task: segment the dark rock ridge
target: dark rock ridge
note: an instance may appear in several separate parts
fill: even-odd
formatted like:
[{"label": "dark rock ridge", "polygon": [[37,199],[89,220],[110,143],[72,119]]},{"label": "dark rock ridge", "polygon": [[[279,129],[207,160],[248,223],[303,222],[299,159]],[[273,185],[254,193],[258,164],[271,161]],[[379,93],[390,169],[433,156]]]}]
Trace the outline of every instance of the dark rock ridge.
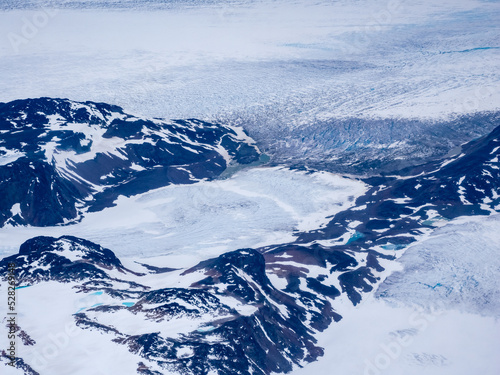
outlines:
[{"label": "dark rock ridge", "polygon": [[[16,277],[16,286],[25,286],[46,281],[57,281],[57,282],[110,280],[116,279],[115,275],[126,274],[140,275],[125,268],[112,251],[86,240],[71,236],[65,236],[58,238],[40,236],[28,240],[20,246],[19,253],[0,260],[0,274],[7,275],[10,263],[15,263]],[[111,276],[112,271],[117,271]]]},{"label": "dark rock ridge", "polygon": [[[331,303],[338,293],[323,295],[320,287],[314,296],[296,298],[286,291],[282,291],[275,287],[267,276],[265,257],[254,249],[237,250],[203,262],[179,274],[179,280],[190,280],[188,284],[174,288],[151,289],[142,281],[145,275],[127,270],[111,251],[91,242],[73,237],[65,236],[60,238],[38,237],[28,240],[22,245],[18,254],[3,259],[0,263],[0,271],[4,276],[9,263],[16,262],[18,286],[24,286],[51,281],[75,284],[73,288],[81,292],[102,291],[109,296],[107,303],[92,306],[84,311],[75,311],[74,318],[81,329],[97,330],[103,334],[103,338],[127,347],[142,363],[137,371],[146,371],[152,364],[166,370],[187,374],[207,374],[214,370],[219,374],[264,374],[289,372],[296,366],[301,366],[323,355],[323,350],[316,345],[315,333],[323,330],[340,317],[333,309]],[[134,334],[122,330],[118,321],[112,324],[104,322],[115,321],[112,315],[118,312],[125,313],[134,321],[155,323],[155,328]],[[162,326],[184,320],[199,322],[199,328],[178,335],[162,333]],[[131,287],[121,291],[113,285],[129,282]],[[120,304],[125,299],[134,299],[132,306]],[[158,275],[153,269],[148,275]]]},{"label": "dark rock ridge", "polygon": [[189,184],[197,181],[216,178],[225,170],[229,163],[249,164],[260,159],[258,150],[241,130],[233,128],[192,119],[171,121],[141,118],[124,113],[120,107],[101,103],[79,103],[64,99],[39,98],[0,103],[0,219],[0,224],[46,226],[66,223],[79,218],[85,211],[97,211],[112,205],[119,195],[129,196],[172,184]]},{"label": "dark rock ridge", "polygon": [[[459,216],[486,215],[500,211],[500,126],[489,134],[463,146],[460,153],[456,156],[405,170],[396,175],[371,178],[364,181],[373,186],[365,194],[357,199],[354,207],[336,214],[326,226],[317,230],[299,234],[295,244],[272,246],[261,249],[267,261],[267,266],[271,272],[287,279],[289,289],[300,284],[298,278],[307,281],[307,274],[299,268],[285,264],[279,256],[285,256],[303,264],[325,268],[325,274],[340,273],[338,278],[342,291],[346,293],[354,304],[360,303],[363,292],[371,291],[377,280],[376,273],[383,270],[379,260],[392,258],[400,250],[419,239],[423,234],[432,231],[435,227]],[[355,259],[354,254],[364,254],[363,265]],[[325,241],[329,242],[331,246],[319,245]]]},{"label": "dark rock ridge", "polygon": [[[178,338],[168,337],[155,332],[138,335],[117,335],[116,342],[128,346],[129,350],[148,360],[157,361],[164,369],[186,374],[207,374],[213,371],[219,374],[268,374],[272,372],[282,373],[292,371],[293,365],[300,366],[323,355],[323,350],[317,346],[313,333],[324,329],[341,317],[334,312],[329,300],[319,294],[315,296],[315,303],[308,306],[274,287],[266,275],[264,256],[254,250],[246,249],[225,254],[217,258],[204,262],[182,274],[187,277],[193,273],[199,273],[200,280],[185,288],[165,289],[148,292],[130,309],[134,314],[157,321],[182,317],[202,319],[205,329],[187,333]],[[189,355],[179,357],[179,350],[190,349]],[[228,297],[237,307],[226,305]],[[92,314],[79,317],[84,321]],[[153,309],[147,308],[148,304],[157,306]],[[94,317],[98,322],[99,318],[95,312]]]},{"label": "dark rock ridge", "polygon": [[[126,269],[113,253],[87,241],[71,237],[52,238],[38,237],[23,244],[19,253],[0,261],[0,271],[4,276],[8,262],[14,261],[18,266],[20,283],[28,284],[49,281],[72,282],[80,292],[102,291],[113,300],[74,314],[78,327],[101,332],[102,338],[127,347],[131,354],[137,356],[137,373],[155,374],[167,371],[193,375],[207,375],[214,372],[221,375],[286,373],[323,355],[323,350],[316,343],[315,334],[341,318],[335,308],[340,299],[347,299],[356,305],[383,280],[386,265],[397,256],[397,252],[448,220],[465,215],[486,215],[500,211],[500,126],[489,134],[463,146],[456,156],[405,170],[393,175],[367,179],[371,187],[365,194],[357,199],[354,207],[334,215],[327,225],[317,230],[299,234],[293,243],[269,246],[259,249],[241,249],[202,262],[186,271],[143,265],[144,275]],[[174,271],[179,287],[149,287],[146,281],[150,277],[165,277]],[[145,328],[132,333],[119,323],[129,319],[143,321]],[[181,332],[172,333],[172,329],[180,328],[186,320],[195,324]],[[133,305],[122,305],[124,299],[133,299]],[[121,285],[125,281],[129,287],[125,289]],[[118,312],[121,319],[113,319]]]}]

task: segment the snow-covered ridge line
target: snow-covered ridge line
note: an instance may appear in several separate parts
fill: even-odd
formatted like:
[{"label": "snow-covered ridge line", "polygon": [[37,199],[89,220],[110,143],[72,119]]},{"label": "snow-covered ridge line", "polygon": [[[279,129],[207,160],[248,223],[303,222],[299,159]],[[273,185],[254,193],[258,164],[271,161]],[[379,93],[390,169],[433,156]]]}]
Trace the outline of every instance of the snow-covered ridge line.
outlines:
[{"label": "snow-covered ridge line", "polygon": [[[329,300],[319,296],[314,308],[309,308],[302,302],[275,288],[266,275],[264,256],[252,249],[230,252],[186,270],[160,269],[136,265],[134,270],[124,267],[111,251],[85,240],[67,236],[62,238],[37,237],[24,243],[18,254],[0,260],[0,271],[14,261],[18,270],[18,294],[34,303],[44,304],[42,296],[51,288],[59,291],[52,302],[60,307],[58,314],[62,320],[72,322],[78,335],[89,338],[98,336],[99,345],[114,345],[118,351],[123,345],[129,352],[127,361],[143,362],[150,368],[159,368],[162,374],[169,371],[194,374],[212,371],[226,375],[252,373],[261,375],[292,370],[294,366],[312,361],[322,354],[322,349],[316,346],[312,332],[326,328],[332,321],[341,318],[333,311]],[[39,317],[24,321],[22,329],[36,346],[21,344],[19,355],[33,370],[44,372],[46,363],[36,359],[37,348],[42,348],[46,329],[50,332],[57,328],[59,320],[48,319],[41,330],[35,329]],[[103,364],[89,360],[83,367],[91,372]],[[58,357],[49,364],[55,367],[62,358]],[[132,374],[136,367],[129,367],[126,372]],[[88,349],[88,345],[80,341],[81,348]],[[31,316],[34,310],[28,309],[25,313]],[[0,289],[7,285],[1,281]]]},{"label": "snow-covered ridge line", "polygon": [[[500,184],[498,161],[500,126],[490,134],[463,146],[463,155],[420,167],[421,174],[410,173],[410,178],[382,177],[366,180],[372,186],[355,201],[356,206],[336,213],[328,224],[314,231],[299,233],[294,242],[256,249],[244,249],[225,253],[186,269],[153,266],[142,260],[124,266],[110,251],[84,240],[68,237],[58,238],[38,237],[24,244],[19,253],[0,261],[0,269],[13,260],[20,265],[20,286],[31,286],[21,289],[25,293],[31,290],[44,291],[49,282],[67,283],[81,292],[93,304],[65,310],[87,338],[99,336],[104,345],[112,344],[128,350],[127,359],[140,367],[165,372],[196,374],[213,370],[223,374],[253,373],[262,375],[291,371],[319,358],[325,352],[316,343],[316,335],[341,318],[341,313],[352,313],[351,305],[359,306],[396,267],[394,261],[412,244],[417,244],[449,220],[461,216],[486,215],[499,210]],[[68,289],[64,295],[74,301],[75,292]],[[103,300],[95,303],[91,296],[102,296]],[[147,323],[135,326],[134,319]],[[239,352],[242,344],[248,350]]]},{"label": "snow-covered ridge line", "polygon": [[[81,217],[87,210],[96,211],[112,205],[119,195],[129,196],[171,184],[189,184],[218,177],[229,165],[248,164],[258,161],[260,153],[252,140],[241,130],[233,127],[209,123],[195,119],[166,121],[158,119],[148,119],[127,114],[119,107],[106,104],[89,102],[81,103],[63,99],[39,98],[0,103],[0,127],[2,134],[0,141],[0,173],[5,180],[0,186],[3,195],[10,198],[2,201],[0,224],[45,226],[64,223]],[[10,216],[11,206],[21,203],[21,214]],[[51,201],[51,207],[37,206],[38,200]],[[30,207],[25,198],[30,196],[36,196]]]}]

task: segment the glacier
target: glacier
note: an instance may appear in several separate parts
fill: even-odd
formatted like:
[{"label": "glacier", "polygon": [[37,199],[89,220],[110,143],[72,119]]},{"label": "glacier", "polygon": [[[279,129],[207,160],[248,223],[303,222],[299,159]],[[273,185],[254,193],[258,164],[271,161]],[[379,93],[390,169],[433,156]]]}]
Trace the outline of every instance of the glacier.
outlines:
[{"label": "glacier", "polygon": [[496,214],[488,217],[458,218],[439,228],[424,240],[408,248],[398,260],[400,266],[381,284],[376,293],[354,309],[348,305],[338,311],[346,317],[319,338],[320,345],[324,346],[330,355],[293,374],[300,375],[313,374],[324,375],[333,373],[374,375],[383,374],[462,374],[472,368],[485,374],[496,374],[500,369],[500,362],[495,359],[495,351],[500,343],[500,330],[498,300],[499,287],[497,274],[500,266],[497,254],[500,241],[498,234],[500,216]]},{"label": "glacier", "polygon": [[122,196],[115,202],[116,206],[92,213],[87,213],[81,221],[73,225],[56,227],[10,226],[0,228],[0,254],[5,255],[16,251],[25,240],[39,235],[71,235],[88,239],[115,250],[120,256],[137,257],[160,257],[156,262],[172,262],[181,267],[224,252],[247,247],[259,247],[276,243],[292,241],[295,233],[319,228],[330,220],[329,216],[353,205],[356,198],[367,189],[362,182],[348,179],[324,172],[310,173],[275,167],[243,170],[224,180],[206,181],[183,187],[170,186],[127,198]]},{"label": "glacier", "polygon": [[[291,3],[278,1],[190,2],[69,2],[63,1],[17,2],[14,10],[4,0],[1,14],[0,33],[6,36],[0,40],[2,81],[0,101],[45,96],[114,103],[143,116],[168,118],[201,118],[250,111],[253,115],[272,110],[269,124],[299,125],[332,118],[361,117],[443,118],[449,115],[498,110],[498,32],[496,25],[499,10],[497,2],[476,0],[448,1],[430,5],[426,2],[390,1],[334,2],[316,1],[313,6],[304,0]],[[37,29],[16,50],[7,37],[10,32],[22,37],[23,19],[32,20],[41,5],[59,12]],[[137,4],[140,9],[130,9],[126,4]],[[148,10],[154,4],[167,8]]]},{"label": "glacier", "polygon": [[[167,374],[218,375],[291,373],[295,375],[398,375],[499,374],[500,364],[496,351],[500,344],[498,263],[500,194],[499,2],[486,0],[432,1],[222,0],[0,0],[0,152],[1,187],[0,270],[13,258],[19,266],[17,349],[16,369],[6,365],[7,329],[3,301],[0,305],[0,364],[2,374]],[[58,105],[32,105],[12,115],[1,112],[8,104],[46,102]],[[159,142],[170,144],[151,160],[142,150]],[[176,172],[168,182],[155,172],[171,165]],[[30,194],[48,178],[60,183]],[[181,159],[199,158],[200,163],[177,162],[170,154]],[[0,294],[7,301],[7,284],[1,279]],[[34,220],[41,207],[53,215]],[[220,134],[213,139],[203,138],[208,129]],[[69,116],[60,103],[73,103]],[[87,108],[87,116],[79,117],[79,107]],[[102,159],[110,168],[101,174]]]}]

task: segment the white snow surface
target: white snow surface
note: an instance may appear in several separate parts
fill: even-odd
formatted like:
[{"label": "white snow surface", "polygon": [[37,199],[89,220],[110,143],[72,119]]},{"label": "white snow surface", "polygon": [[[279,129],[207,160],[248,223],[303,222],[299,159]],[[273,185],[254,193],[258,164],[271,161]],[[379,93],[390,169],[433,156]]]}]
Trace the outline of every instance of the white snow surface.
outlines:
[{"label": "white snow surface", "polygon": [[[500,247],[500,214],[487,217],[459,218],[438,229],[424,240],[408,248],[398,260],[402,267],[386,278],[374,295],[366,296],[358,306],[354,307],[349,303],[335,304],[336,310],[344,317],[341,321],[332,325],[324,332],[318,335],[318,344],[325,348],[325,356],[316,362],[294,371],[292,375],[330,375],[334,373],[345,375],[450,375],[478,373],[492,375],[500,374],[500,362],[496,351],[500,344],[500,330],[499,281],[500,259],[497,254]],[[443,285],[433,288],[438,283]]]},{"label": "white snow surface", "polygon": [[[17,290],[17,310],[16,323],[36,341],[36,346],[24,345],[21,339],[17,337],[16,355],[23,358],[35,371],[44,374],[73,374],[78,375],[91,374],[100,375],[116,373],[125,374],[135,374],[139,362],[145,361],[137,356],[131,355],[126,346],[118,345],[97,331],[93,330],[85,330],[76,326],[73,315],[79,305],[79,299],[83,298],[81,293],[76,293],[72,283],[47,282]],[[8,328],[3,320],[0,329],[0,346],[6,349]],[[6,370],[11,366],[6,366],[0,361],[2,374],[23,374],[20,370]],[[0,293],[6,300],[7,290],[5,282],[0,288]],[[161,370],[162,374],[169,375],[169,371]],[[95,296],[95,301],[99,301],[99,296]],[[110,298],[106,299],[102,299],[109,303]],[[4,319],[3,313],[0,319]],[[154,362],[148,365],[154,366]]]},{"label": "white snow surface", "polygon": [[17,160],[25,154],[16,150],[11,150],[7,149],[4,147],[0,147],[0,166],[6,165]]},{"label": "white snow surface", "polygon": [[[0,11],[0,101],[43,96],[108,102],[147,117],[178,118],[196,117],[205,118],[276,108],[269,114],[285,127],[336,117],[413,117],[434,119],[499,109],[500,93],[499,2],[471,0],[433,2],[429,0],[291,1],[235,2],[208,7],[173,7],[157,11],[71,10],[32,10]],[[467,374],[499,375],[500,367],[497,351],[500,346],[499,299],[499,216],[455,220],[445,224],[427,239],[406,249],[398,264],[390,265],[396,272],[385,281],[375,295],[355,307],[339,298],[334,306],[344,318],[319,335],[318,345],[326,349],[324,358],[295,371],[293,375],[367,375],[458,375]],[[315,229],[329,220],[325,217],[348,207],[366,189],[362,183],[323,173],[309,174],[277,168],[261,168],[243,171],[226,180],[167,187],[134,197],[119,199],[116,207],[88,215],[77,225],[48,228],[0,228],[0,256],[14,254],[24,240],[39,235],[58,236],[68,234],[88,239],[112,250],[120,257],[150,258],[146,262],[157,266],[185,267],[229,250],[290,241],[294,230]],[[76,296],[71,284],[45,283],[18,290],[19,323],[37,342],[38,352],[20,344],[17,353],[45,373],[98,374],[133,373],[138,361],[123,347],[103,339],[97,331],[74,330],[72,314],[96,301],[87,295]],[[23,155],[3,150],[0,166]],[[0,324],[0,346],[5,348],[6,324]],[[158,286],[175,285],[176,280],[151,279]],[[1,364],[3,374],[20,374]],[[189,347],[178,354],[189,357]],[[6,288],[2,288],[2,299],[6,302]]]},{"label": "white snow surface", "polygon": [[377,294],[385,299],[418,303],[424,306],[438,302],[450,309],[457,309],[471,313],[500,317],[500,262],[498,257],[500,248],[500,214],[496,214],[489,217],[466,217],[454,220],[442,227],[435,230],[430,237],[418,244],[409,248],[399,260],[405,268],[391,275],[379,289]]},{"label": "white snow surface", "polygon": [[112,250],[120,257],[155,257],[168,254],[174,267],[181,267],[229,251],[247,247],[256,247],[291,241],[295,230],[305,231],[318,228],[330,221],[327,217],[354,205],[355,198],[366,192],[366,186],[361,182],[324,172],[311,173],[275,167],[271,168],[254,168],[241,171],[226,180],[204,181],[188,186],[169,186],[129,198],[119,197],[116,206],[99,212],[86,214],[81,222],[73,225],[43,228],[37,227],[18,227],[6,226],[0,229],[0,254],[5,255],[17,252],[20,245],[27,239],[40,235],[53,236],[72,235],[92,241]]},{"label": "white snow surface", "polygon": [[428,310],[410,306],[391,306],[383,300],[368,297],[363,303],[345,314],[342,320],[318,335],[318,345],[325,347],[325,356],[318,361],[292,372],[293,375],[329,375],[333,374],[352,375],[464,375],[478,372],[482,374],[495,375],[500,372],[500,362],[496,353],[500,343],[500,322],[491,316],[486,317],[454,310],[442,309],[439,304]]},{"label": "white snow surface", "polygon": [[57,9],[58,1],[46,2],[47,8],[0,11],[0,101],[43,96],[99,101],[121,105],[127,110],[151,117],[173,118],[204,117],[244,110],[259,112],[262,105],[271,105],[282,126],[335,117],[405,117],[438,118],[481,111],[498,109],[500,101],[499,76],[500,52],[498,22],[500,7],[499,2],[476,0],[412,1],[404,0],[316,1],[300,0],[243,1],[183,7],[172,5],[149,12],[146,5],[139,10],[85,9]]}]

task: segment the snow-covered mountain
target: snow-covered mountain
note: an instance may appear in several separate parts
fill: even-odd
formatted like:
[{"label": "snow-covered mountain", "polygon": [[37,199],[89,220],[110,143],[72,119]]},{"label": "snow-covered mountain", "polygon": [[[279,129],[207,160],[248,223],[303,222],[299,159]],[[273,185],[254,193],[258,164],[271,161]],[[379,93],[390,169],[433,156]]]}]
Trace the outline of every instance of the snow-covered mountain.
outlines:
[{"label": "snow-covered mountain", "polygon": [[98,211],[113,205],[113,201],[120,195],[129,196],[171,184],[188,184],[217,177],[231,164],[248,164],[259,160],[259,151],[241,129],[194,120],[165,121],[157,119],[144,119],[124,113],[120,107],[99,103],[80,103],[59,99],[40,98],[21,100],[0,104],[0,194],[4,197],[0,202],[0,224],[45,226],[66,223],[80,218],[84,212]]},{"label": "snow-covered mountain", "polygon": [[[102,295],[103,302],[77,308],[67,319],[74,319],[77,328],[102,333],[101,340],[126,347],[137,362],[137,366],[156,369],[182,373],[199,374],[214,372],[221,374],[268,374],[272,372],[288,372],[295,366],[315,360],[324,351],[315,345],[314,332],[323,330],[333,321],[341,318],[334,311],[328,298],[320,292],[316,295],[305,295],[297,298],[277,289],[266,276],[266,259],[257,251],[252,249],[235,251],[201,263],[192,268],[180,271],[143,264],[135,265],[141,272],[126,269],[112,252],[88,241],[72,237],[37,237],[23,244],[18,254],[3,259],[0,263],[0,271],[5,274],[10,263],[16,263],[19,296],[23,293],[25,287],[38,290],[41,297],[54,282],[67,284],[72,293],[53,297],[54,306],[58,305],[59,298],[72,299],[74,303],[84,295]],[[26,321],[18,324],[31,338],[29,346],[38,341],[37,332],[31,333],[34,327]],[[324,289],[330,297],[338,295],[338,291],[331,287]],[[164,282],[173,278],[179,281],[173,287]],[[29,348],[21,348],[20,352],[32,357]],[[131,373],[136,369],[128,368],[125,373]]]},{"label": "snow-covered mountain", "polygon": [[[119,259],[113,252],[87,240],[74,237],[36,237],[25,242],[18,253],[0,260],[0,274],[6,274],[9,263],[16,263],[19,301],[26,301],[18,329],[19,338],[24,336],[16,366],[26,373],[59,373],[65,358],[83,350],[89,354],[95,346],[116,352],[120,359],[119,369],[124,373],[165,374],[260,374],[285,373],[305,366],[326,354],[316,339],[323,332],[371,295],[397,266],[394,262],[407,248],[424,240],[438,227],[459,216],[489,215],[500,210],[500,126],[494,132],[462,146],[457,155],[391,175],[364,180],[372,186],[357,199],[354,206],[336,213],[327,225],[317,230],[296,233],[296,241],[253,249],[238,249],[201,262],[191,267],[159,266],[144,259]],[[93,361],[79,360],[75,373],[96,373],[110,365],[108,357],[96,355]],[[54,333],[64,329],[60,321],[73,325],[75,334],[63,345],[53,340]],[[40,318],[38,311],[51,310],[45,301],[48,295],[58,318],[45,314]],[[397,296],[397,290],[385,286],[380,295]],[[55,357],[45,354],[49,345],[58,345]],[[405,278],[399,275],[395,280],[401,282]],[[412,280],[419,277],[409,274]],[[2,288],[6,287],[4,276]]]},{"label": "snow-covered mountain", "polygon": [[19,255],[5,258],[1,262],[1,270],[6,273],[10,261],[16,263],[17,271],[16,275],[19,286],[30,285],[45,281],[65,282],[98,279],[110,279],[108,271],[117,271],[125,274],[126,269],[111,251],[85,240],[72,237],[62,237],[56,241],[50,237],[36,237],[24,243],[19,250]]},{"label": "snow-covered mountain", "polygon": [[[495,0],[389,0],[0,0],[0,329],[0,374],[5,375],[133,375],[240,375],[290,373],[294,375],[423,375],[500,374],[499,236],[500,210],[500,3]],[[16,284],[14,313],[8,276],[14,265]]]}]

